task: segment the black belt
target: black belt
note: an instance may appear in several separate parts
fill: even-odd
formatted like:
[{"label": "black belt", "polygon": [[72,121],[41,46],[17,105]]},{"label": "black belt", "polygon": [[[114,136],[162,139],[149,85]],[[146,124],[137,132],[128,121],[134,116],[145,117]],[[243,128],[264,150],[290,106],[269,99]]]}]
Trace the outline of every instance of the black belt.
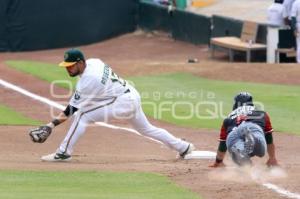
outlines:
[{"label": "black belt", "polygon": [[123,93],[125,94],[130,92],[130,89],[128,89]]}]

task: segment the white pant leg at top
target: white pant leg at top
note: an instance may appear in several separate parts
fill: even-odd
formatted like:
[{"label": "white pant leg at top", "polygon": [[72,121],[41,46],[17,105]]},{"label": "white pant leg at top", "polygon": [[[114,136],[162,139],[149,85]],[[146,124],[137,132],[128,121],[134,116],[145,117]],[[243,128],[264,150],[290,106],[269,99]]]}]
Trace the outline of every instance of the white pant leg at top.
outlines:
[{"label": "white pant leg at top", "polygon": [[111,119],[115,119],[126,120],[131,123],[134,128],[140,133],[144,135],[160,141],[171,148],[181,153],[185,151],[188,147],[189,143],[180,139],[175,137],[167,131],[163,129],[153,126],[147,119],[142,109],[141,105],[140,96],[138,92],[132,87],[130,87],[130,92],[120,96],[111,104],[104,106],[100,106],[91,111],[87,112],[78,112],[75,117],[73,122],[65,138],[61,144],[57,152],[69,154],[73,153],[73,148],[80,136],[84,134],[87,125],[94,122],[107,122]]}]

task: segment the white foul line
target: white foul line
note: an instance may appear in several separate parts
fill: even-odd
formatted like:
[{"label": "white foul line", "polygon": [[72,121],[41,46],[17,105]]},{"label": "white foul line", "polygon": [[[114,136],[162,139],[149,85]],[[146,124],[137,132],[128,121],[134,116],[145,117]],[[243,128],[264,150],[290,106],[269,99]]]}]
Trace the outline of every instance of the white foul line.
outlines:
[{"label": "white foul line", "polygon": [[293,193],[287,190],[281,188],[273,184],[269,183],[266,183],[262,184],[262,185],[269,189],[273,190],[281,195],[285,196],[289,198],[296,199],[300,199],[300,195],[295,193]]},{"label": "white foul line", "polygon": [[[9,88],[22,94],[29,97],[39,101],[47,104],[60,110],[64,110],[65,108],[64,106],[58,103],[48,99],[44,97],[39,96],[24,89],[20,87],[14,85],[8,82],[1,79],[0,80],[0,84],[5,87]],[[276,192],[288,198],[296,199],[300,199],[300,195],[296,194],[270,183],[264,183],[263,186]],[[103,126],[114,129],[118,129],[128,131],[136,134],[142,136],[142,135],[133,129],[115,126],[101,122],[96,122],[99,126]],[[157,142],[161,143],[161,142],[151,138],[144,136],[145,137],[154,141]]]},{"label": "white foul line", "polygon": [[1,79],[0,80],[0,84],[3,86],[18,92],[24,95],[39,101],[44,103],[61,110],[64,110],[65,108],[64,106],[48,99],[37,95],[30,92],[24,89],[14,85]]}]

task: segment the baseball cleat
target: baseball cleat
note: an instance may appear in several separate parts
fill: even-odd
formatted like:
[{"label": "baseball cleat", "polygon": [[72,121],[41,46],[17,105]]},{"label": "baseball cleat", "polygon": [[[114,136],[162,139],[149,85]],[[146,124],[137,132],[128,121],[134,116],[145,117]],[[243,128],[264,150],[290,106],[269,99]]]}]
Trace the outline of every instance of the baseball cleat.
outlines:
[{"label": "baseball cleat", "polygon": [[67,162],[71,160],[73,158],[70,155],[58,153],[51,153],[53,154],[46,155],[41,157],[42,162],[43,161],[50,162]]},{"label": "baseball cleat", "polygon": [[188,154],[189,154],[193,151],[195,150],[195,146],[191,143],[190,143],[187,148],[183,153],[179,154],[180,158],[184,159],[184,157]]}]

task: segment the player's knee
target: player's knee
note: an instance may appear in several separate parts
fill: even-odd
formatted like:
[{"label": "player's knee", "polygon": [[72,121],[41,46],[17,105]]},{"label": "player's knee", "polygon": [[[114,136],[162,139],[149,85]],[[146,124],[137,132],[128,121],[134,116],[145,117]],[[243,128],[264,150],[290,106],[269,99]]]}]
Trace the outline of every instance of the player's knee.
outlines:
[{"label": "player's knee", "polygon": [[266,151],[265,150],[262,150],[258,151],[259,152],[255,155],[259,157],[264,157],[266,153]]},{"label": "player's knee", "polygon": [[253,156],[255,156],[260,157],[260,158],[265,156],[266,152],[266,147],[262,146],[258,146],[256,145],[253,152]]}]

